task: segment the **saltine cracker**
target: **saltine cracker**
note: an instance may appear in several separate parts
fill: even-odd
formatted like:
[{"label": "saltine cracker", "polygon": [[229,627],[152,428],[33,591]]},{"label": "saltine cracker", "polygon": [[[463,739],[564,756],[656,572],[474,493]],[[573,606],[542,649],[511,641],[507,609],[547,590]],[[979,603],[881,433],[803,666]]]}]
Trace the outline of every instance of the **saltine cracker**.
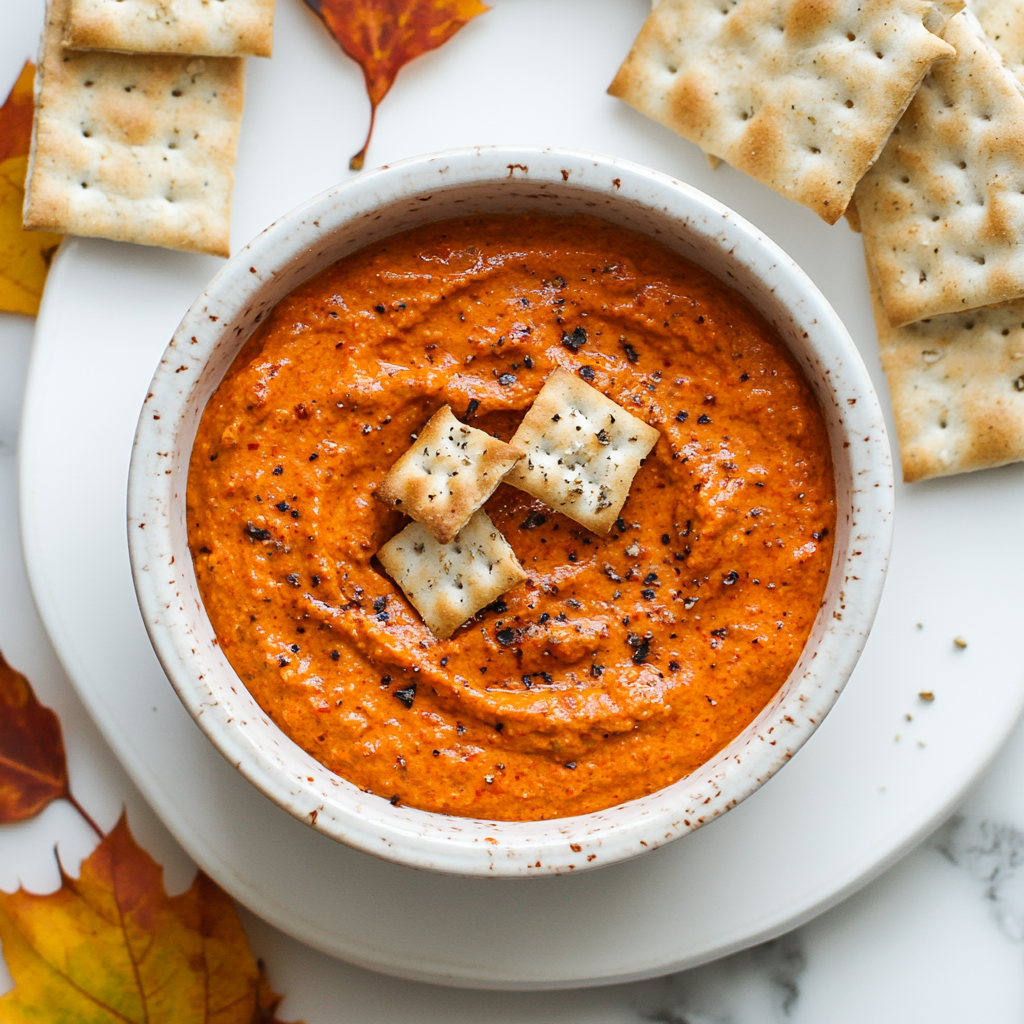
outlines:
[{"label": "saltine cracker", "polygon": [[229,252],[230,204],[244,87],[244,58],[126,55],[95,51],[67,51],[61,44],[69,0],[50,0],[36,78],[36,109],[24,209],[26,227],[225,255]]},{"label": "saltine cracker", "polygon": [[894,326],[1005,301],[1024,294],[1024,90],[986,39],[980,25],[968,10],[951,19],[944,38],[957,48],[956,59],[935,65],[891,136],[880,157],[856,189],[856,205],[867,254],[875,272],[886,313]]},{"label": "saltine cracker", "polygon": [[830,224],[841,218],[860,179],[875,159],[932,63],[954,55],[954,48],[938,36],[949,16],[962,6],[962,0],[934,4],[926,0],[659,0],[648,17],[629,54],[609,88],[609,92],[786,197],[811,208]]},{"label": "saltine cracker", "polygon": [[421,429],[415,442],[391,468],[375,495],[381,501],[421,523],[444,545],[453,540],[475,512],[488,500],[508,472],[525,453],[521,450],[481,430],[462,423],[453,414],[450,406],[444,405]]},{"label": "saltine cracker", "polygon": [[893,327],[886,316],[869,263],[868,270],[879,343],[881,363],[886,374],[896,426],[904,481],[909,482],[997,466],[1024,459],[1024,299],[961,313],[947,314],[901,327]]},{"label": "saltine cracker", "polygon": [[636,417],[596,389],[559,366],[548,377],[510,442],[527,454],[508,474],[506,482],[544,501],[547,505],[598,534],[609,533],[625,502],[640,464],[661,437],[659,431]]},{"label": "saltine cracker", "polygon": [[420,614],[424,622],[438,638],[445,639],[475,613],[528,578],[508,542],[483,511],[477,511],[453,542],[440,544],[422,524],[413,521],[377,551],[378,559]]},{"label": "saltine cracker", "polygon": [[66,47],[142,53],[218,56],[272,56],[274,0],[118,0],[71,0],[63,41]]}]

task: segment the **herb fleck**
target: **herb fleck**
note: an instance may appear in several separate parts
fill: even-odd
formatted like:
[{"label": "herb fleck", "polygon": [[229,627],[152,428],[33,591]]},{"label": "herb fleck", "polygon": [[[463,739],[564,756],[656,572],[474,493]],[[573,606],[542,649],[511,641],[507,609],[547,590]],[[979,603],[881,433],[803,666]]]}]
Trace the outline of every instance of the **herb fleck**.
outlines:
[{"label": "herb fleck", "polygon": [[563,331],[561,341],[562,345],[575,353],[587,342],[587,331],[581,326],[577,326],[570,334]]},{"label": "herb fleck", "polygon": [[258,540],[261,541],[269,540],[271,536],[269,531],[256,526],[251,522],[247,522],[245,529],[246,535],[254,542]]},{"label": "herb fleck", "polygon": [[395,691],[393,696],[408,709],[412,707],[415,698],[416,690],[416,683],[412,683],[407,687]]}]

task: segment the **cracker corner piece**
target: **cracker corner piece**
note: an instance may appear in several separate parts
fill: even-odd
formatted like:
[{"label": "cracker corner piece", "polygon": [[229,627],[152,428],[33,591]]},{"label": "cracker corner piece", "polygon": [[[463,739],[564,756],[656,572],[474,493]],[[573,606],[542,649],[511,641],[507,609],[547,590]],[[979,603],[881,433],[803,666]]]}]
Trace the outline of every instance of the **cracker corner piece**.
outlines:
[{"label": "cracker corner piece", "polygon": [[414,444],[392,467],[376,494],[377,498],[421,523],[443,544],[450,542],[489,498],[508,472],[524,454],[522,450],[483,431],[459,422],[447,404],[431,417]]},{"label": "cracker corner piece", "polygon": [[856,198],[868,260],[872,264],[889,321],[897,327],[930,317],[1004,302],[1024,295],[1024,196],[1024,90],[986,38],[980,24],[968,10],[952,18],[943,37],[958,50],[955,59],[936,64],[923,83],[877,161],[857,187]]},{"label": "cracker corner piece", "polygon": [[274,0],[164,0],[158,3],[153,0],[71,0],[63,37],[64,46],[77,49],[97,49],[134,53],[216,56],[249,56],[270,57],[272,53]]},{"label": "cracker corner piece", "polygon": [[900,327],[892,327],[881,303],[878,287],[869,262],[868,274],[878,336],[881,362],[887,378],[897,432],[904,482],[911,482],[1003,465],[1024,459],[1024,299],[955,314],[946,315]]},{"label": "cracker corner piece", "polygon": [[477,511],[453,542],[441,545],[421,523],[413,522],[379,549],[376,556],[420,614],[424,622],[438,638],[445,639],[478,611],[525,580],[527,576],[506,539],[483,511]]},{"label": "cracker corner piece", "polygon": [[528,453],[506,478],[506,482],[523,490],[596,533],[608,533],[622,509],[639,466],[661,436],[659,431],[636,417],[597,390],[559,366],[549,376],[511,441]]},{"label": "cracker corner piece", "polygon": [[37,71],[36,106],[24,208],[25,227],[228,256],[229,250],[230,207],[244,87],[244,58],[132,55],[63,49],[61,41],[70,0],[50,0]]},{"label": "cracker corner piece", "polygon": [[786,197],[810,208],[832,225],[843,215],[858,181],[869,168],[932,63],[954,55],[954,48],[937,35],[963,0],[871,0],[819,4],[801,0],[660,0],[651,12],[608,92]]}]

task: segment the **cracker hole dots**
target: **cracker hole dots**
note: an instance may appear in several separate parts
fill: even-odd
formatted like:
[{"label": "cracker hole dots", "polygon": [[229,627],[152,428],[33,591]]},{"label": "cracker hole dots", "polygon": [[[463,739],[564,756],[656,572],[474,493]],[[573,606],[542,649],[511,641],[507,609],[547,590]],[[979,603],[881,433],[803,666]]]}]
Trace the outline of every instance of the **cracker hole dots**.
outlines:
[{"label": "cracker hole dots", "polygon": [[966,162],[961,160],[958,164],[959,169],[964,170],[966,170],[967,166]]},{"label": "cracker hole dots", "polygon": [[856,40],[856,36],[852,31],[848,31],[846,37],[851,42]]},{"label": "cracker hole dots", "polygon": [[845,105],[848,109],[852,109],[854,105],[854,103],[852,99],[848,99],[845,101]]}]

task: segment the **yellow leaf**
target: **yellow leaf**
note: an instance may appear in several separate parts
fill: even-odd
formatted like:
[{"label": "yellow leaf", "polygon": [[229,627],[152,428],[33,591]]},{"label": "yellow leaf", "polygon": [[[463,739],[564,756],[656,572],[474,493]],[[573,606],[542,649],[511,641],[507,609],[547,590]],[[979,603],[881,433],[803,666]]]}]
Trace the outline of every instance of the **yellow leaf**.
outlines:
[{"label": "yellow leaf", "polygon": [[16,987],[0,998],[0,1023],[5,1024],[251,1024],[271,1019],[276,1002],[252,955],[236,909],[226,894],[201,872],[187,892],[170,898],[163,889],[162,870],[133,840],[124,816],[82,865],[78,880],[63,875],[60,890],[41,896],[22,891],[0,895],[0,942]]},{"label": "yellow leaf", "polygon": [[32,94],[34,67],[27,62],[0,112],[0,310],[35,315],[38,309],[50,262],[63,236],[48,232],[27,232],[22,227],[22,209],[31,135]]}]

